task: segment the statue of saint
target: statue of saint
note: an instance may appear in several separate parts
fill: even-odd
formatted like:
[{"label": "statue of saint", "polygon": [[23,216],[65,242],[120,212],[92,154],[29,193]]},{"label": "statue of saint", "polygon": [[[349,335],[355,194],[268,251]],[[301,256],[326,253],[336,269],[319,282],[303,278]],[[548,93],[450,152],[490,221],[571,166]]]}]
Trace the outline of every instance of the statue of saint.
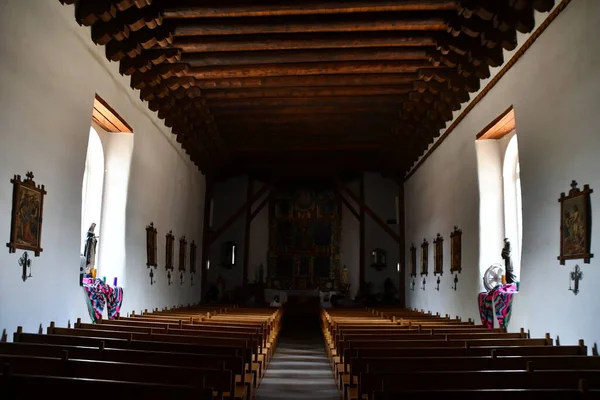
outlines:
[{"label": "statue of saint", "polygon": [[501,256],[504,260],[505,266],[506,283],[516,283],[517,279],[514,273],[511,257],[511,247],[508,238],[504,238],[504,246],[502,250]]}]

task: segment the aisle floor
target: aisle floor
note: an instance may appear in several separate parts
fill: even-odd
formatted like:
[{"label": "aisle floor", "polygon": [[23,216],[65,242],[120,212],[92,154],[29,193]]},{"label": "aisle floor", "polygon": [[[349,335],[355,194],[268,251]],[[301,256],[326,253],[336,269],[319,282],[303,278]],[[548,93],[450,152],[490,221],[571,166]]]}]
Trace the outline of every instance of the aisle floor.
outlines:
[{"label": "aisle floor", "polygon": [[326,355],[322,338],[319,332],[312,331],[289,335],[282,332],[277,348],[264,377],[256,393],[256,400],[296,399],[301,400],[305,399],[318,400],[338,400],[339,396]]}]

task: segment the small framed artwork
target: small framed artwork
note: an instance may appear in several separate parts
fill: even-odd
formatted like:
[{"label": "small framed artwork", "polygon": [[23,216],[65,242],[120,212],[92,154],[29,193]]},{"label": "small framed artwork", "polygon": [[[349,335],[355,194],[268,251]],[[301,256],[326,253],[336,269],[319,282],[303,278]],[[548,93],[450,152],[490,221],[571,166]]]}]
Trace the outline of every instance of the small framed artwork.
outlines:
[{"label": "small framed artwork", "polygon": [[578,189],[576,181],[572,181],[570,190],[567,196],[563,192],[558,200],[560,204],[560,254],[557,258],[563,266],[566,260],[583,259],[584,263],[590,263],[590,259],[594,256],[590,253],[591,243],[591,212],[590,195],[593,191],[588,184],[584,185],[583,190]]},{"label": "small framed artwork", "polygon": [[165,257],[165,269],[170,271],[174,270],[174,264],[173,266],[174,258],[174,236],[170,230],[169,232],[166,236]]},{"label": "small framed artwork", "polygon": [[461,249],[462,231],[455,225],[454,230],[450,235],[451,239],[451,266],[450,270],[452,274],[452,272],[456,272],[460,273],[462,269],[461,264]]},{"label": "small framed artwork", "polygon": [[10,239],[6,246],[9,248],[9,253],[14,253],[17,249],[28,250],[33,252],[37,258],[43,250],[41,246],[41,239],[43,216],[44,197],[47,193],[44,186],[35,184],[33,172],[27,172],[25,181],[21,181],[21,175],[16,175],[10,181],[13,185],[13,199],[11,219]]},{"label": "small framed artwork", "polygon": [[443,275],[443,239],[439,232],[434,240],[434,275]]},{"label": "small framed artwork", "polygon": [[194,240],[190,243],[190,257],[189,255],[190,273],[195,275],[196,271],[196,259],[197,247]]},{"label": "small framed artwork", "polygon": [[186,272],[187,251],[187,241],[185,237],[186,236],[182,236],[179,241],[179,265],[178,270],[182,272]]},{"label": "small framed artwork", "polygon": [[416,277],[417,275],[417,265],[416,248],[414,244],[415,243],[412,243],[410,249],[410,276],[412,277]]},{"label": "small framed artwork", "polygon": [[422,244],[421,245],[421,270],[420,275],[423,276],[423,275],[427,276],[428,274],[428,250],[429,244],[427,240],[428,239],[424,239]]},{"label": "small framed artwork", "polygon": [[147,258],[147,267],[158,267],[157,254],[157,230],[154,226],[152,222],[146,228],[146,236]]}]

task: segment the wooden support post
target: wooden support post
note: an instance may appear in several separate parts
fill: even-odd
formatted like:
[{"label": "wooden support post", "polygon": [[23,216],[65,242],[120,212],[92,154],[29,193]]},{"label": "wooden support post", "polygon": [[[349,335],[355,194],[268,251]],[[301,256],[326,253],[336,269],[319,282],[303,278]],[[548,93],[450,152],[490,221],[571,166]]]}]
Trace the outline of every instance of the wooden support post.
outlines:
[{"label": "wooden support post", "polygon": [[202,245],[201,249],[202,253],[201,262],[201,295],[203,299],[207,289],[207,276],[208,272],[207,268],[207,262],[209,258],[210,236],[209,229],[210,231],[210,216],[211,204],[213,195],[214,183],[211,177],[206,176],[205,185],[204,211],[203,218]]},{"label": "wooden support post", "polygon": [[[359,215],[359,261],[359,293],[364,294],[365,286],[365,205],[364,198],[365,200],[364,181],[364,174],[361,174],[360,178],[359,187],[359,194],[360,198],[355,200],[359,204],[360,208]],[[356,197],[349,189],[344,186],[341,186],[341,190],[345,189],[350,195]]]},{"label": "wooden support post", "polygon": [[250,249],[250,236],[252,207],[253,203],[251,200],[253,194],[254,186],[254,182],[252,177],[248,176],[247,192],[246,201],[246,217],[245,226],[244,247],[243,270],[243,275],[242,284],[244,287],[247,285],[248,277],[249,257]]},{"label": "wooden support post", "polygon": [[271,194],[269,194],[256,208],[252,213],[250,217],[251,221],[257,216],[268,203],[271,198]]},{"label": "wooden support post", "polygon": [[400,270],[398,274],[398,283],[400,307],[405,307],[406,303],[406,294],[405,296],[406,288],[406,264],[405,221],[404,185],[404,181],[400,180],[398,182],[399,187],[398,194],[398,219],[397,223],[399,236],[400,240],[399,245],[399,256]]},{"label": "wooden support post", "polygon": [[340,182],[338,181],[339,186],[341,191],[347,193],[349,197],[360,205],[361,214],[366,213],[387,233],[399,244],[402,242],[400,236],[395,232],[376,214],[365,204],[364,197],[364,181],[361,185],[361,197],[357,196],[353,192]]},{"label": "wooden support post", "polygon": [[264,185],[260,190],[253,194],[249,200],[245,203],[234,213],[231,216],[225,223],[210,236],[208,244],[211,244],[228,228],[246,211],[248,202],[251,205],[259,198],[269,189],[273,187],[275,181]]}]

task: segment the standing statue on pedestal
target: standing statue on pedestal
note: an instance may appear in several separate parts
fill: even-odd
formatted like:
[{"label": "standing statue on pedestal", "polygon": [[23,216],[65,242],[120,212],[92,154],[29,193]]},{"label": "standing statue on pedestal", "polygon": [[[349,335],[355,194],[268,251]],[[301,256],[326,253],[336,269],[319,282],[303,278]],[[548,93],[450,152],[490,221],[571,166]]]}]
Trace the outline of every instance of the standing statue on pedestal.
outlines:
[{"label": "standing statue on pedestal", "polygon": [[504,246],[502,250],[501,256],[504,260],[505,266],[506,283],[516,283],[517,279],[514,273],[511,257],[511,247],[508,238],[504,238]]}]

